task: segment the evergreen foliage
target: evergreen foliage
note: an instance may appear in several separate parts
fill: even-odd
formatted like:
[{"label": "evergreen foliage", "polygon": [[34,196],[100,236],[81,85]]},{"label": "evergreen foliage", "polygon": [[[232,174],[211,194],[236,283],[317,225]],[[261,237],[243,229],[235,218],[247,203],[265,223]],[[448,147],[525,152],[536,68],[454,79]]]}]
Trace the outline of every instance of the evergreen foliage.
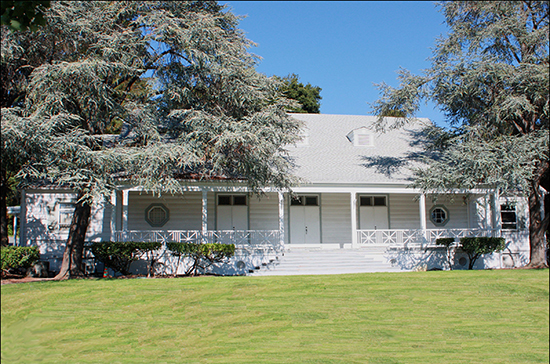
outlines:
[{"label": "evergreen foliage", "polygon": [[[440,193],[451,193],[457,189],[478,187],[498,190],[502,193],[520,194],[529,198],[530,266],[546,266],[544,234],[550,222],[550,213],[543,217],[540,211],[543,204],[550,212],[550,195],[541,193],[540,186],[550,191],[549,120],[549,1],[446,1],[439,4],[450,28],[448,35],[439,39],[436,44],[431,66],[423,75],[414,75],[404,69],[400,71],[401,86],[393,88],[383,83],[379,85],[382,95],[373,105],[374,112],[381,117],[377,125],[378,130],[401,127],[414,118],[422,100],[432,100],[439,106],[452,126],[451,130],[433,127],[426,131],[431,140],[429,157],[425,161],[428,167],[415,170],[416,181],[413,185],[427,192]],[[392,110],[400,110],[405,114],[390,126],[387,119],[382,117]]]},{"label": "evergreen foliage", "polygon": [[469,259],[469,265],[468,269],[473,269],[474,264],[481,255],[485,254],[489,254],[502,251],[505,247],[505,239],[496,237],[464,237],[460,239],[460,248],[468,255]]},{"label": "evergreen foliage", "polygon": [[45,25],[45,20],[43,14],[43,9],[50,6],[50,0],[30,1],[25,1],[3,0],[1,3],[0,11],[1,15],[1,25],[7,25],[11,30],[24,31],[28,29],[35,31],[40,26]]},{"label": "evergreen foliage", "polygon": [[[291,165],[284,146],[297,141],[300,124],[286,114],[285,109],[293,103],[278,92],[279,81],[256,72],[257,57],[247,51],[253,45],[237,27],[239,19],[214,1],[78,1],[70,2],[52,1],[50,8],[44,11],[46,24],[35,32],[2,32],[2,114],[10,116],[2,118],[2,160],[6,156],[24,161],[17,175],[27,183],[53,183],[76,191],[78,196],[66,250],[62,270],[58,278],[81,274],[79,264],[92,201],[110,193],[120,178],[156,193],[177,193],[182,191],[181,178],[205,179],[218,178],[244,181],[256,191],[265,186],[289,187],[296,181],[288,173]],[[7,174],[2,170],[3,182]]]},{"label": "evergreen foliage", "polygon": [[299,81],[299,76],[295,74],[292,74],[282,78],[278,77],[275,77],[282,82],[278,90],[285,96],[290,99],[298,101],[298,106],[292,106],[288,107],[289,112],[302,113],[320,113],[320,101],[322,98],[320,95],[321,88],[317,86],[313,86],[309,83],[305,85]]},{"label": "evergreen foliage", "polygon": [[40,255],[38,247],[24,247],[6,246],[0,248],[1,261],[1,265],[2,273],[7,273],[10,271],[17,271],[22,269],[26,270],[26,269],[31,267],[40,260]]},{"label": "evergreen foliage", "polygon": [[130,274],[130,265],[135,261],[145,258],[149,263],[149,273],[151,273],[154,263],[151,258],[151,253],[160,249],[161,247],[161,243],[155,242],[98,242],[92,244],[91,249],[95,258],[104,263],[105,267],[110,268],[125,275]]},{"label": "evergreen foliage", "polygon": [[207,243],[203,244],[193,243],[183,243],[171,242],[166,244],[167,246],[173,256],[180,257],[190,258],[191,263],[185,274],[188,275],[194,276],[202,272],[205,272],[208,267],[215,263],[221,263],[234,255],[235,251],[235,244]]}]

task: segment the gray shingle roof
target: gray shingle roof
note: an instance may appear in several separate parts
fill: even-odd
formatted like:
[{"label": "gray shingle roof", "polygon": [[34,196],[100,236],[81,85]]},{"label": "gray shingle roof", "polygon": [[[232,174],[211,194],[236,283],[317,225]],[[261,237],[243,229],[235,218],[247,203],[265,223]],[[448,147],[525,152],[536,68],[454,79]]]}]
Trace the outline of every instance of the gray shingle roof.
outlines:
[{"label": "gray shingle roof", "polygon": [[347,137],[352,131],[363,127],[370,128],[376,120],[376,116],[335,115],[321,114],[291,114],[294,118],[304,122],[308,141],[307,145],[290,146],[288,150],[296,165],[295,174],[309,182],[316,183],[350,183],[354,184],[409,183],[412,174],[408,167],[420,164],[414,160],[415,154],[421,151],[421,129],[430,123],[429,119],[421,118],[401,129],[394,130],[381,134],[372,130],[374,146],[355,146]]}]

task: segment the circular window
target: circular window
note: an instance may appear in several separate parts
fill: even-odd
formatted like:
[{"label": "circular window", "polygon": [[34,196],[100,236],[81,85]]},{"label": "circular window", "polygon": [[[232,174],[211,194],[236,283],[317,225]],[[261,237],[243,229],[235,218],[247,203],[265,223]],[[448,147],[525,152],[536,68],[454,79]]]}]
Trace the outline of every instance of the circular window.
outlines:
[{"label": "circular window", "polygon": [[448,222],[449,218],[449,213],[446,208],[445,208],[441,206],[434,206],[430,211],[430,219],[434,225],[441,226],[445,225]]},{"label": "circular window", "polygon": [[152,204],[146,209],[145,214],[145,220],[153,227],[161,227],[165,225],[169,220],[169,210],[162,204]]}]

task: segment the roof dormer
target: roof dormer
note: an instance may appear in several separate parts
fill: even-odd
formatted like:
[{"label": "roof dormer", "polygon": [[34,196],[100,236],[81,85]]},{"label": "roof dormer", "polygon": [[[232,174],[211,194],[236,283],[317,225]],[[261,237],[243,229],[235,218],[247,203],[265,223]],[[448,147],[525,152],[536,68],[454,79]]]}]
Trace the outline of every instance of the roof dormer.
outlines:
[{"label": "roof dormer", "polygon": [[346,135],[347,139],[355,146],[360,147],[374,147],[374,135],[371,130],[366,127],[360,127],[362,128],[355,129],[350,132]]}]

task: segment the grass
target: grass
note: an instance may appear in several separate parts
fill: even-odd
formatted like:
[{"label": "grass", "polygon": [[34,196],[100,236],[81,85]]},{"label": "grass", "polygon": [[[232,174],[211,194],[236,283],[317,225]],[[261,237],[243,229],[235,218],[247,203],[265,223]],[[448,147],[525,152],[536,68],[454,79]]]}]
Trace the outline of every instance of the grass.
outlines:
[{"label": "grass", "polygon": [[496,270],[491,271],[456,271],[272,277],[206,277],[173,279],[83,280],[4,285],[1,289],[1,363],[444,363],[549,363],[549,270]]}]

